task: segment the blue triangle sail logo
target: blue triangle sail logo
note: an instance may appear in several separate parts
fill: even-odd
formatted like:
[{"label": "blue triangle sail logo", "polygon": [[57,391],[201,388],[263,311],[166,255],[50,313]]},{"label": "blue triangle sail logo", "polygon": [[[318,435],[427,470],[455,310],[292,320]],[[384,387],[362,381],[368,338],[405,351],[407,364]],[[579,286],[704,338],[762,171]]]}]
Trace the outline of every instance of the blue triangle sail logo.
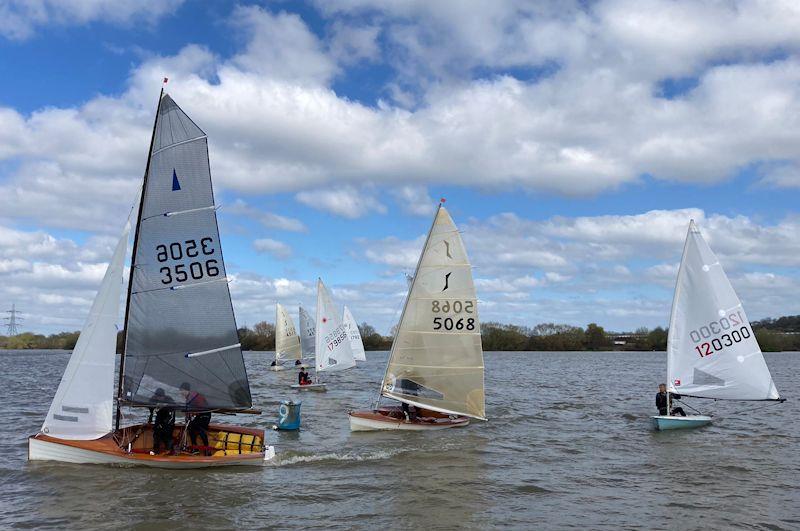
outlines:
[{"label": "blue triangle sail logo", "polygon": [[172,191],[176,191],[181,190],[181,187],[179,181],[177,177],[176,171],[177,170],[173,169],[172,184]]}]

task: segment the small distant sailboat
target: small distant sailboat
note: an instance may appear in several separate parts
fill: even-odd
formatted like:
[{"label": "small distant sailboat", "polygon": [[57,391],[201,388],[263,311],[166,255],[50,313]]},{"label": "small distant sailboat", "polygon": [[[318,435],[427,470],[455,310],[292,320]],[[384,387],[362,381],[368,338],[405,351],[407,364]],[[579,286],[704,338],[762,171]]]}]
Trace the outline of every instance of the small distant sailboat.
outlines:
[{"label": "small distant sailboat", "polygon": [[163,468],[195,468],[228,465],[258,465],[275,456],[274,448],[265,444],[265,430],[211,423],[208,430],[209,446],[200,448],[189,442],[187,425],[176,424],[173,432],[174,452],[152,456],[154,426],[150,422],[120,427],[121,408],[168,408],[191,415],[214,412],[255,413],[234,317],[220,242],[209,166],[206,136],[163,90],[159,99],[144,180],[134,242],[126,304],[124,349],[120,359],[118,388],[115,405],[114,382],[117,322],[129,228],[124,229],[39,434],[29,437],[28,460],[49,460],[76,463],[139,465]]},{"label": "small distant sailboat", "polygon": [[[447,210],[440,204],[422,251],[409,291],[381,386],[378,402],[373,410],[350,411],[349,416],[351,431],[386,430],[411,430],[422,431],[467,426],[471,417],[485,421],[484,366],[476,296],[470,264],[461,237]],[[386,397],[416,408],[416,414],[406,417],[402,408],[397,406],[379,407],[380,397]]]},{"label": "small distant sailboat", "polygon": [[299,361],[302,357],[300,340],[291,317],[285,309],[280,303],[276,303],[276,313],[275,340],[276,344],[275,357],[270,369],[274,371],[284,370],[284,362]]},{"label": "small distant sailboat", "polygon": [[[765,401],[782,401],[741,303],[716,257],[702,236],[695,223],[691,220],[678,274],[671,315],[667,351],[667,394],[722,400]],[[652,416],[656,430],[665,430],[700,427],[712,423],[712,417],[704,415],[672,416],[668,398],[667,415]]]},{"label": "small distant sailboat", "polygon": [[348,369],[356,365],[347,332],[340,320],[330,293],[322,281],[318,278],[317,291],[317,302],[315,356],[316,379],[314,383],[305,385],[295,384],[291,385],[292,389],[321,391],[326,389],[326,385],[319,380],[321,373],[326,372],[336,372]]},{"label": "small distant sailboat", "polygon": [[344,306],[342,321],[347,332],[354,358],[357,361],[366,361],[365,351],[361,335],[357,324],[352,314],[347,306]]},{"label": "small distant sailboat", "polygon": [[316,324],[313,317],[300,305],[299,306],[300,342],[301,340],[302,358],[304,360],[315,360],[316,328]]}]

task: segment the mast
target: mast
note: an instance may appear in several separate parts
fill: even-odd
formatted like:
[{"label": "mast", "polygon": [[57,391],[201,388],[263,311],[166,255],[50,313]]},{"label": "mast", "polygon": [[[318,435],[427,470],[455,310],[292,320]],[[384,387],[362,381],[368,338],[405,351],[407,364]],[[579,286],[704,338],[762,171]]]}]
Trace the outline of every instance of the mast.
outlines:
[{"label": "mast", "polygon": [[139,238],[140,225],[141,223],[148,176],[150,171],[150,167],[157,125],[164,92],[163,84],[160,93],[157,108],[155,115],[154,122],[143,181],[141,191],[139,208],[134,236],[129,274],[123,332],[123,348],[120,358],[117,393],[115,424],[115,431],[119,430],[121,414],[121,409],[120,400],[123,398],[122,393],[122,389],[124,377],[124,371],[125,353],[127,349],[128,331],[128,322],[133,281],[133,277],[135,269],[135,260]]},{"label": "mast", "polygon": [[678,272],[676,276],[675,286],[671,310],[668,334],[667,347],[667,367],[666,396],[667,416],[670,416],[671,410],[671,398],[670,387],[672,383],[670,360],[670,349],[675,328],[676,314],[676,307],[678,299],[678,292],[680,288],[681,271],[683,270],[688,245],[692,230],[695,226],[693,218],[690,222],[682,253]]},{"label": "mast", "polygon": [[443,200],[441,200],[438,206],[421,252],[415,269],[414,276],[409,286],[407,294],[398,323],[398,327],[390,351],[383,377],[382,377],[378,394],[375,404],[374,409],[377,409],[382,395],[383,386],[385,381],[397,337],[400,331],[399,328],[403,321],[414,285],[414,281],[418,275],[420,266],[427,247],[440,210],[442,206]]}]

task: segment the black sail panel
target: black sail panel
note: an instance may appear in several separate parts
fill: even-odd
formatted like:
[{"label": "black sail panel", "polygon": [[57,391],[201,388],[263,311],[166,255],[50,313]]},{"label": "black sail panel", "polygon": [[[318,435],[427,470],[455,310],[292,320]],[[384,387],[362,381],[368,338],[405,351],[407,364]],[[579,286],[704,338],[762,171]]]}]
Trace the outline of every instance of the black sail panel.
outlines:
[{"label": "black sail panel", "polygon": [[139,221],[137,246],[134,258],[126,340],[122,399],[126,402],[145,405],[160,402],[154,396],[160,388],[177,404],[186,404],[189,395],[189,409],[246,409],[253,405],[237,332],[220,244],[210,173],[206,136],[168,95],[164,95],[159,108],[149,169],[145,181],[144,197]]}]

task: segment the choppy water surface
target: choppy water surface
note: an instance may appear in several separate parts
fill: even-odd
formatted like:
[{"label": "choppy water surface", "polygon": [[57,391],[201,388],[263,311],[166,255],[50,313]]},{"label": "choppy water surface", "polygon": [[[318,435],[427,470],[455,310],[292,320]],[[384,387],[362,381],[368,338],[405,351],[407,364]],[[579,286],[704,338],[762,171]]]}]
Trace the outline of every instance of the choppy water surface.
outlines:
[{"label": "choppy water surface", "polygon": [[759,406],[751,403],[694,403],[720,416],[713,426],[693,431],[654,433],[649,424],[656,384],[664,378],[664,353],[486,353],[487,423],[475,422],[467,428],[428,433],[396,432],[350,434],[346,411],[372,403],[387,353],[368,353],[369,361],[344,374],[330,376],[328,393],[293,394],[288,387],[296,378],[295,371],[268,372],[268,353],[245,354],[255,403],[266,411],[261,417],[236,417],[233,421],[257,427],[271,424],[280,399],[302,398],[303,427],[299,433],[269,433],[269,442],[277,447],[279,457],[273,466],[202,471],[166,471],[26,462],[26,437],[39,429],[69,356],[64,352],[0,352],[0,423],[7,428],[2,440],[0,526],[74,528],[169,527],[448,528],[456,527],[563,528],[567,527],[702,529],[746,526],[767,529],[800,529],[800,427],[795,416],[800,358],[798,352],[766,355],[780,392],[791,401],[738,416],[730,413]]}]

